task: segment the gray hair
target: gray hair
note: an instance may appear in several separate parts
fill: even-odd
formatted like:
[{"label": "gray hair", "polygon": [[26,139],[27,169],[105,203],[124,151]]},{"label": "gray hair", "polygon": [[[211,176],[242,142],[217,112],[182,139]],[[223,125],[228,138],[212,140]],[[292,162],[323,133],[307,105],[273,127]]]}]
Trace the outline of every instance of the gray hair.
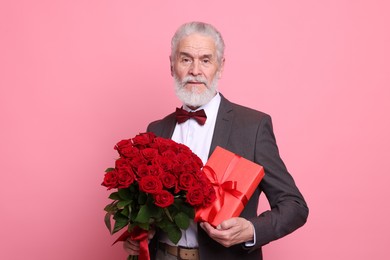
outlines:
[{"label": "gray hair", "polygon": [[217,60],[220,65],[225,54],[224,53],[225,45],[221,34],[215,27],[210,24],[205,23],[201,22],[191,22],[181,25],[174,35],[171,41],[171,62],[176,58],[176,51],[179,43],[183,38],[192,34],[197,33],[207,36],[209,36],[213,38],[215,42],[217,55]]}]

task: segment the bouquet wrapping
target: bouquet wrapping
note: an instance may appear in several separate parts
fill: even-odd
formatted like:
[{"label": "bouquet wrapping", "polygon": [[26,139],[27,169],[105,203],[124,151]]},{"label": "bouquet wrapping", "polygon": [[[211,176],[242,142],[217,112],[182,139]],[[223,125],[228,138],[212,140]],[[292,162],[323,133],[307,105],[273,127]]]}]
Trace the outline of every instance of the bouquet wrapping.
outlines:
[{"label": "bouquet wrapping", "polygon": [[[196,210],[209,206],[216,198],[216,193],[210,181],[202,170],[203,164],[199,157],[194,154],[188,147],[168,139],[156,137],[152,132],[140,134],[130,139],[122,140],[115,145],[114,149],[118,151],[119,157],[115,162],[115,167],[106,169],[102,185],[113,191],[108,197],[113,201],[105,207],[105,223],[112,235],[126,227],[125,231],[115,242],[124,241],[129,237],[134,240],[140,241],[140,252],[139,259],[149,259],[147,233],[153,228],[158,228],[165,232],[173,243],[177,244],[181,237],[181,229],[187,229],[191,219],[194,219]],[[129,256],[129,259],[138,259],[138,256]]]}]

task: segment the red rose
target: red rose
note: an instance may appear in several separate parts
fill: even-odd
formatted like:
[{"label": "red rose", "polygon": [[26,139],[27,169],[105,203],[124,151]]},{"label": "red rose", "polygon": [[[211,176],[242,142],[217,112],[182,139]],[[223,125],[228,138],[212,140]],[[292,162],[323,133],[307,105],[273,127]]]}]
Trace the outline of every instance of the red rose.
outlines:
[{"label": "red rose", "polygon": [[143,164],[139,166],[138,167],[136,173],[138,177],[143,177],[149,175],[150,175],[148,165],[144,164]]},{"label": "red rose", "polygon": [[164,208],[170,206],[174,201],[174,196],[169,192],[165,190],[162,190],[162,191],[154,195],[155,205],[160,206],[158,207]]},{"label": "red rose", "polygon": [[134,182],[135,178],[134,172],[132,171],[130,167],[123,167],[119,169],[118,170],[118,188],[126,188],[128,187]]},{"label": "red rose", "polygon": [[142,177],[139,181],[139,189],[144,192],[154,194],[156,194],[162,191],[163,186],[161,181],[160,180],[157,176],[144,176],[146,177]]},{"label": "red rose", "polygon": [[150,145],[150,147],[157,148],[161,154],[168,150],[172,149],[172,148],[175,144],[175,142],[169,139],[159,138],[161,137],[157,137],[154,139],[154,143]]},{"label": "red rose", "polygon": [[131,142],[131,140],[120,140],[122,141],[118,142],[114,148],[116,150],[117,150],[120,155],[126,158],[133,158],[133,157],[138,155],[139,154],[139,150],[135,147],[133,145]]},{"label": "red rose", "polygon": [[175,187],[176,181],[177,180],[175,176],[172,174],[168,173],[164,173],[159,176],[161,181],[162,181],[164,187],[168,189]]},{"label": "red rose", "polygon": [[176,153],[174,151],[170,150],[167,150],[161,153],[163,156],[172,160],[174,160],[176,156]]},{"label": "red rose", "polygon": [[198,206],[202,205],[202,204],[204,200],[204,196],[202,188],[199,187],[189,188],[186,198],[186,200],[190,205],[194,206]]},{"label": "red rose", "polygon": [[129,159],[121,157],[122,158],[117,159],[115,162],[115,168],[120,169],[118,168],[128,167],[130,166],[130,162]]},{"label": "red rose", "polygon": [[126,140],[122,140],[117,143],[114,148],[114,149],[119,150],[126,147],[132,146],[131,140],[129,139],[124,139]]},{"label": "red rose", "polygon": [[192,157],[193,161],[199,169],[203,167],[203,163],[201,159],[195,154],[193,152]]},{"label": "red rose", "polygon": [[176,159],[180,164],[184,164],[189,162],[190,158],[191,159],[189,155],[184,153],[179,153],[178,155],[177,153]]},{"label": "red rose", "polygon": [[132,139],[134,146],[139,147],[146,147],[147,145],[152,143],[154,138],[155,138],[155,134],[150,132],[146,133],[142,133],[136,136]]},{"label": "red rose", "polygon": [[164,173],[163,169],[160,166],[156,165],[148,165],[149,174],[151,175],[158,176],[163,173]]},{"label": "red rose", "polygon": [[192,154],[192,151],[188,148],[190,147],[188,147],[183,144],[178,143],[176,146],[176,148],[178,152],[179,153],[186,154],[187,156]]},{"label": "red rose", "polygon": [[199,172],[200,169],[196,163],[192,161],[191,163],[191,161],[189,162],[183,163],[184,171],[188,173],[194,174],[194,175],[198,172]]},{"label": "red rose", "polygon": [[185,169],[183,165],[178,163],[179,162],[175,162],[172,167],[172,172],[175,176],[179,176],[186,171],[185,170]]},{"label": "red rose", "polygon": [[167,157],[165,156],[161,156],[159,155],[153,159],[152,164],[158,165],[162,170],[167,171],[171,171],[173,166],[173,162],[172,158]]},{"label": "red rose", "polygon": [[133,168],[136,169],[141,165],[146,164],[149,162],[142,156],[140,155],[138,156],[137,156],[131,159],[130,163]]},{"label": "red rose", "polygon": [[212,186],[211,182],[210,181],[206,175],[205,175],[203,171],[198,171],[195,176],[199,183],[202,187]]},{"label": "red rose", "polygon": [[146,149],[142,149],[141,152],[145,159],[149,161],[150,161],[155,158],[158,154],[158,150],[153,148],[144,148]]},{"label": "red rose", "polygon": [[204,200],[202,206],[203,207],[207,207],[213,203],[216,199],[216,194],[215,190],[212,185],[205,185],[201,187],[204,195]]},{"label": "red rose", "polygon": [[108,190],[113,189],[111,188],[116,188],[116,187],[118,183],[118,175],[116,170],[112,170],[114,171],[107,172],[104,177],[104,179],[102,185],[108,188]]},{"label": "red rose", "polygon": [[193,175],[188,173],[184,173],[179,176],[179,188],[182,190],[189,190],[193,185],[195,181],[195,179]]}]

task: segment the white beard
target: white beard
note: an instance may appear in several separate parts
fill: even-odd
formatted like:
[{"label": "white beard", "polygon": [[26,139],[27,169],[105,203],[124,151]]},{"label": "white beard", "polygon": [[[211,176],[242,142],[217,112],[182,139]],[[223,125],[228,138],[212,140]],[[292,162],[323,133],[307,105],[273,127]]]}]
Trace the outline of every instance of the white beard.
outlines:
[{"label": "white beard", "polygon": [[[181,82],[174,74],[175,91],[176,95],[182,102],[188,106],[193,107],[199,107],[206,104],[211,101],[217,92],[218,78],[216,75],[210,85],[208,85],[206,80],[202,77],[198,76],[197,77],[189,76],[185,77]],[[206,87],[201,93],[198,87],[193,87],[190,89],[185,88],[185,85],[189,82],[202,82]]]}]

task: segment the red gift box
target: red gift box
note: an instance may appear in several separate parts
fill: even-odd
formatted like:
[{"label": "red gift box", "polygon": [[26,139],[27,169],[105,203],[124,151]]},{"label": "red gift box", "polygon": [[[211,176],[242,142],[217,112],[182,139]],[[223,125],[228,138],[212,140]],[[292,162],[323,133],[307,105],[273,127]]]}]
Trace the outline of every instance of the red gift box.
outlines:
[{"label": "red gift box", "polygon": [[247,202],[254,192],[264,175],[264,170],[262,166],[237,155],[229,151],[217,146],[204,167],[203,170],[213,184],[217,197],[211,206],[197,210],[195,220],[200,222],[203,221],[208,222],[215,227],[225,220],[234,217],[238,217],[244,208]]}]

